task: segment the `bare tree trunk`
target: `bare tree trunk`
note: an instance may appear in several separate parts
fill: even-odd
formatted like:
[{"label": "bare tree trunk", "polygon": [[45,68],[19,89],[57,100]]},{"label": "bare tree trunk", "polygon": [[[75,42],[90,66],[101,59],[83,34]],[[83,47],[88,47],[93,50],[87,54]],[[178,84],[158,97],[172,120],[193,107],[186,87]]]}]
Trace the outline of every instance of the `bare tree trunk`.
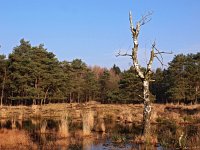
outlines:
[{"label": "bare tree trunk", "polygon": [[78,91],[78,103],[80,103],[80,96]]},{"label": "bare tree trunk", "polygon": [[72,93],[70,91],[69,98],[71,104],[72,102]]},{"label": "bare tree trunk", "polygon": [[[143,120],[143,136],[145,137],[146,141],[147,139],[150,135],[150,126],[151,110],[152,112],[151,106],[150,93],[149,88],[149,84],[152,80],[151,81],[152,68],[152,64],[155,57],[163,66],[162,57],[161,53],[167,53],[165,52],[160,52],[155,46],[155,41],[152,45],[152,47],[149,60],[147,64],[146,69],[145,71],[142,70],[140,64],[139,66],[138,57],[138,49],[139,45],[138,42],[138,38],[140,31],[141,26],[150,21],[151,19],[147,18],[153,13],[150,12],[146,15],[144,17],[143,15],[141,20],[137,22],[135,28],[132,21],[132,17],[131,12],[129,13],[130,29],[132,34],[133,44],[132,53],[130,54],[124,53],[126,54],[122,54],[119,52],[117,56],[130,56],[133,62],[133,66],[136,72],[136,73],[141,80],[143,84],[143,97],[139,95],[144,101]],[[158,55],[161,57],[160,59],[158,56]],[[170,53],[169,53],[167,54],[172,54]]]},{"label": "bare tree trunk", "polygon": [[[37,78],[36,77],[35,84],[35,88],[36,90],[38,88],[38,84],[37,86],[38,82]],[[33,105],[37,104],[36,103],[36,99],[34,97],[33,101]]]},{"label": "bare tree trunk", "polygon": [[195,104],[199,103],[198,102],[198,92],[199,86],[197,86],[199,85],[195,86]]},{"label": "bare tree trunk", "polygon": [[3,105],[4,91],[5,87],[6,75],[7,72],[5,68],[3,81],[2,85],[1,98],[1,108]]},{"label": "bare tree trunk", "polygon": [[145,22],[145,20],[140,21],[137,24],[135,29],[132,22],[132,17],[131,13],[129,14],[130,26],[132,34],[133,42],[134,46],[132,50],[132,55],[131,55],[133,62],[134,67],[139,77],[142,81],[143,85],[143,98],[144,102],[143,119],[143,135],[147,138],[150,134],[150,126],[151,108],[150,94],[149,87],[150,77],[151,73],[151,69],[154,58],[154,46],[151,51],[151,55],[145,72],[142,71],[138,61],[138,36],[140,31],[140,27],[142,22],[143,21],[143,25]]},{"label": "bare tree trunk", "polygon": [[143,135],[150,135],[150,124],[151,110],[151,106],[150,95],[149,86],[149,82],[148,80],[144,80],[143,83],[143,87],[144,103],[143,118]]},{"label": "bare tree trunk", "polygon": [[49,89],[48,87],[45,93],[44,99],[41,100],[41,106],[44,102],[45,103],[48,93]]},{"label": "bare tree trunk", "polygon": [[134,47],[132,49],[132,54],[127,54],[127,53],[121,56],[130,56],[132,59],[134,68],[138,76],[141,80],[143,84],[143,98],[144,102],[143,119],[143,135],[146,138],[150,136],[150,127],[151,109],[151,103],[150,98],[149,83],[151,78],[150,77],[152,73],[151,69],[154,58],[155,56],[156,58],[155,52],[154,54],[155,42],[152,46],[152,48],[149,61],[146,68],[146,71],[142,71],[138,61],[138,46],[139,46],[138,42],[138,38],[140,30],[140,27],[149,21],[147,17],[152,14],[149,14],[145,16],[138,22],[137,23],[135,29],[132,20],[132,16],[130,11],[129,15],[130,27],[132,35]]}]

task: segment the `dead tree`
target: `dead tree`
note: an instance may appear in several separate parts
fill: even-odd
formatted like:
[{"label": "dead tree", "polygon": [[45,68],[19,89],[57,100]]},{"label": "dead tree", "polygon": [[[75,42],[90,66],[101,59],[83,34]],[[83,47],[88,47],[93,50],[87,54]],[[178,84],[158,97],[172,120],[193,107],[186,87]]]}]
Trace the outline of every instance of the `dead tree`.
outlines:
[{"label": "dead tree", "polygon": [[143,96],[137,95],[142,98],[144,102],[143,119],[143,129],[142,134],[146,137],[150,135],[150,121],[152,108],[151,106],[150,93],[149,86],[151,81],[152,69],[152,64],[154,60],[154,58],[157,58],[159,62],[163,65],[162,56],[161,54],[166,52],[160,52],[155,46],[155,41],[152,45],[149,61],[148,62],[145,71],[142,70],[140,64],[139,66],[138,57],[138,46],[139,46],[138,42],[138,38],[140,31],[140,27],[150,21],[149,16],[153,15],[152,14],[152,12],[149,12],[147,15],[143,16],[141,20],[136,23],[136,27],[134,27],[132,20],[132,16],[131,12],[129,13],[130,29],[132,34],[133,44],[132,52],[133,53],[129,54],[128,53],[122,54],[119,52],[117,56],[130,56],[133,62],[133,66],[138,76],[141,80],[143,84]]}]

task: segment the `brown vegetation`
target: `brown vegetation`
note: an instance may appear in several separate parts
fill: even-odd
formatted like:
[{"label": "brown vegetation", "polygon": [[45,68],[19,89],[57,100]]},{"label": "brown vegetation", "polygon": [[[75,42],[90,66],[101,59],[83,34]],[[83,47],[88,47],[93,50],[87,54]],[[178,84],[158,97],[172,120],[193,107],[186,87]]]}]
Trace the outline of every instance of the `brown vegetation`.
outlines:
[{"label": "brown vegetation", "polygon": [[89,136],[91,133],[92,128],[93,130],[94,122],[94,113],[91,111],[84,111],[82,115],[83,127],[83,136]]},{"label": "brown vegetation", "polygon": [[61,119],[60,123],[59,124],[59,136],[64,138],[69,136],[68,121],[68,114],[65,114]]},{"label": "brown vegetation", "polygon": [[37,147],[31,140],[28,134],[24,131],[17,130],[13,130],[1,129],[0,132],[0,149],[18,149],[22,150],[31,149],[37,149]]},{"label": "brown vegetation", "polygon": [[[90,110],[89,109],[94,112],[94,114],[93,112],[94,117],[103,118],[107,118],[111,119],[115,121],[126,122],[136,122],[140,123],[142,120],[143,105],[141,104],[134,104],[136,105],[130,104],[98,104],[94,103],[90,104],[80,104],[75,103],[71,104],[50,104],[42,106],[37,106],[39,111],[35,114],[31,107],[25,106],[15,106],[11,107],[7,106],[2,107],[0,113],[0,118],[8,119],[13,118],[13,113],[16,117],[14,118],[20,118],[20,120],[29,118],[33,118],[36,116],[35,115],[43,118],[50,117],[57,117],[62,118],[63,114],[65,114],[69,111],[69,115],[72,119],[76,119],[80,120],[82,115],[85,114],[87,119],[87,112],[82,110],[86,109]],[[152,107],[152,114],[151,121],[152,123],[156,123],[159,118],[171,119],[175,120],[179,122],[197,120],[195,121],[200,120],[200,105],[181,105],[165,104],[167,105],[161,104],[153,104]],[[92,118],[91,113],[90,115],[88,114],[90,117],[88,118]],[[100,114],[102,115],[97,115]],[[189,120],[187,119],[190,118]]]},{"label": "brown vegetation", "polygon": [[[3,107],[5,116],[1,118],[1,126],[4,127],[6,123],[10,119],[10,128],[16,123],[18,129],[19,127],[19,123],[18,117],[21,121],[33,116],[32,123],[40,125],[38,129],[40,133],[49,133],[48,123],[46,122],[48,117],[55,118],[58,123],[58,127],[53,129],[57,132],[56,135],[59,139],[65,140],[69,140],[73,137],[80,138],[90,138],[96,133],[91,130],[104,132],[106,130],[105,135],[115,136],[110,129],[115,127],[117,121],[117,124],[124,129],[120,131],[120,133],[125,132],[132,134],[132,141],[139,144],[142,143],[146,143],[152,145],[160,143],[165,147],[170,147],[171,141],[175,141],[173,147],[181,147],[187,145],[196,146],[200,139],[200,130],[199,126],[200,122],[200,105],[191,106],[167,104],[168,105],[153,104],[152,109],[152,115],[151,119],[152,129],[151,136],[147,142],[141,134],[142,113],[143,109],[143,105],[139,104],[135,105],[131,104],[113,105],[115,104],[72,104],[57,104],[45,105],[41,107],[39,105],[39,110],[40,110],[37,114],[33,114],[31,107]],[[12,148],[12,142],[22,143],[20,149],[27,149],[26,142],[21,139],[25,139],[31,143],[29,137],[26,132],[22,132],[18,130],[14,129],[15,130],[1,130],[0,134],[1,142],[1,148],[5,149],[7,144],[7,147]],[[78,121],[81,125],[83,123],[83,131],[80,126],[75,130],[69,130],[72,124],[70,123]],[[59,143],[52,142],[54,143],[48,142],[49,147],[60,145]],[[125,138],[119,136],[116,141],[119,142],[123,142]],[[11,138],[20,139],[17,141]],[[17,120],[12,121],[15,117]],[[16,137],[15,135],[19,136],[21,137]]]}]

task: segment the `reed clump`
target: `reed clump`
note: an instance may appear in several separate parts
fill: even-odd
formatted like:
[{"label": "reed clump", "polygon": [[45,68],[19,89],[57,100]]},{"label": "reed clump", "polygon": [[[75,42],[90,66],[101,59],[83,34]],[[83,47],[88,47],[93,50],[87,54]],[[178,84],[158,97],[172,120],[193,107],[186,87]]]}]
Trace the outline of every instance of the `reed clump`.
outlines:
[{"label": "reed clump", "polygon": [[0,132],[0,149],[19,149],[23,150],[28,149],[37,149],[37,146],[32,142],[30,137],[26,131],[20,130],[14,129],[16,130],[1,129]]},{"label": "reed clump", "polygon": [[94,122],[94,112],[90,110],[85,110],[87,111],[83,111],[82,117],[83,125],[83,136],[86,136],[91,135],[91,131],[93,130]]},{"label": "reed clump", "polygon": [[59,136],[63,138],[70,136],[69,135],[68,119],[68,113],[66,113],[63,117],[62,115],[59,125]]}]

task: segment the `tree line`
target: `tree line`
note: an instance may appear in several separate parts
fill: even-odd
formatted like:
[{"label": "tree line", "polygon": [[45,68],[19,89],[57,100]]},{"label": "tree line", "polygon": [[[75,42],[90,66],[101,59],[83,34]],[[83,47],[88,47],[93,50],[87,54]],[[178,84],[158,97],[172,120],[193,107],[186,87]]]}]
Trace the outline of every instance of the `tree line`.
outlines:
[{"label": "tree line", "polygon": [[[142,96],[143,92],[141,82],[132,66],[127,70],[121,71],[119,67],[115,65],[110,69],[95,66],[91,67],[86,65],[86,63],[79,59],[75,59],[71,62],[67,61],[59,61],[53,53],[46,50],[42,44],[36,46],[32,46],[29,41],[22,39],[19,46],[14,47],[12,52],[7,59],[5,55],[0,55],[0,93],[1,105],[25,105],[54,103],[69,102],[67,103],[76,102],[80,103],[94,100],[103,103],[140,103],[143,101]],[[163,70],[159,68],[154,71],[152,77],[155,81],[150,83],[151,99],[159,103],[165,103],[169,102],[180,103],[198,103],[200,100],[200,53],[184,55],[182,54],[176,55],[170,63],[168,68]]]}]

